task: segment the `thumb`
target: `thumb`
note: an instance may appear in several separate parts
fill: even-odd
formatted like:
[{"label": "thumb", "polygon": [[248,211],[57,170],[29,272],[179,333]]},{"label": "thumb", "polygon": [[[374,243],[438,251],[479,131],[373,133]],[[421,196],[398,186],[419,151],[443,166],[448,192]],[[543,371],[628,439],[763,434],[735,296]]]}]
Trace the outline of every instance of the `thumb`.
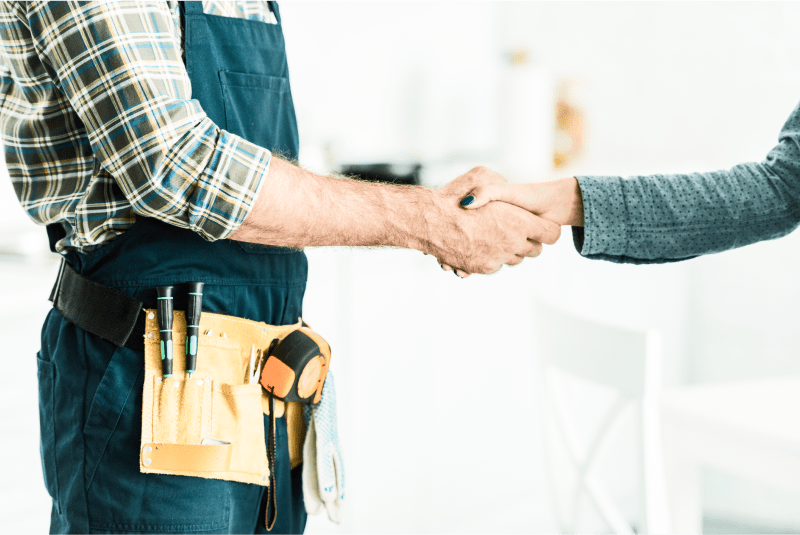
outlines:
[{"label": "thumb", "polygon": [[497,184],[488,184],[476,187],[465,197],[460,202],[462,207],[470,210],[482,207],[492,201],[500,201],[509,203],[530,211],[534,211],[535,206],[533,200],[527,192],[523,189],[525,185],[505,183],[499,183]]}]

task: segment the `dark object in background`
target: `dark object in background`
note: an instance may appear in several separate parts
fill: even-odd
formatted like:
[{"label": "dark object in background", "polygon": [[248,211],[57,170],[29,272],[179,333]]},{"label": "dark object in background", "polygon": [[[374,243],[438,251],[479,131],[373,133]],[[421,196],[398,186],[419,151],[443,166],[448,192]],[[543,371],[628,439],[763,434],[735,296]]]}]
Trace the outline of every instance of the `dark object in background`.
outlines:
[{"label": "dark object in background", "polygon": [[408,185],[420,185],[420,176],[421,164],[397,164],[381,163],[379,164],[359,164],[343,165],[341,173],[348,176],[354,176],[357,178],[368,181]]}]

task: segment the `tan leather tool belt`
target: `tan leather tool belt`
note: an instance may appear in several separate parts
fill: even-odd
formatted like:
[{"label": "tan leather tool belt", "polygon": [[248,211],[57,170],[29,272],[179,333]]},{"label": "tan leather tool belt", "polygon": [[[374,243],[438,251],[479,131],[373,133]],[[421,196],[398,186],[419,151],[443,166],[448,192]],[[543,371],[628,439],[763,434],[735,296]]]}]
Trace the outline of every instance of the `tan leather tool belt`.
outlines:
[{"label": "tan leather tool belt", "polygon": [[[242,482],[268,486],[270,478],[265,441],[264,414],[270,414],[267,398],[260,383],[249,384],[248,380],[251,346],[266,354],[272,340],[283,338],[302,325],[275,326],[239,318],[204,312],[201,317],[197,370],[190,379],[185,372],[186,321],[184,311],[175,311],[173,324],[174,358],[172,377],[162,378],[159,328],[156,310],[146,310],[145,343],[145,373],[143,397],[140,460],[140,472],[191,476]],[[302,449],[305,429],[301,404],[275,400],[275,417],[287,417],[290,459],[292,468],[302,463]]]}]

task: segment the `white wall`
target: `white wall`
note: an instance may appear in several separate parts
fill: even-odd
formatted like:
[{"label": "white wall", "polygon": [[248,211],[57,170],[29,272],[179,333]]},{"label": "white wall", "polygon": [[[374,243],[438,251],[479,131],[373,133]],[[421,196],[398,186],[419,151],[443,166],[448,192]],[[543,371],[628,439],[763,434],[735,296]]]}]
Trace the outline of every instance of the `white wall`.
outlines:
[{"label": "white wall", "polygon": [[317,145],[332,144],[337,162],[394,161],[409,159],[438,160],[455,151],[484,154],[497,137],[494,108],[497,99],[493,73],[497,71],[496,57],[497,5],[486,2],[363,2],[318,2],[286,3],[282,6],[295,105],[298,114],[303,151],[316,149]]}]

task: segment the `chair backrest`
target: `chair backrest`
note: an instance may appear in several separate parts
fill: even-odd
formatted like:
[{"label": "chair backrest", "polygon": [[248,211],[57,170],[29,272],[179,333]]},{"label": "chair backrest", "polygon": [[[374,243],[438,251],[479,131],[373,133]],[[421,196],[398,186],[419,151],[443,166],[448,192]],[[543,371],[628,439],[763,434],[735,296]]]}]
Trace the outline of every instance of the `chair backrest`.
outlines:
[{"label": "chair backrest", "polygon": [[[554,444],[560,443],[574,471],[575,481],[571,492],[564,498],[554,482],[564,478],[552,472],[549,478],[558,509],[557,513],[563,532],[574,532],[581,529],[581,499],[587,496],[613,532],[631,534],[635,532],[629,520],[593,473],[599,453],[607,440],[632,407],[636,412],[638,445],[642,451],[642,463],[637,466],[642,484],[643,508],[642,516],[648,532],[665,531],[667,517],[663,477],[657,404],[661,383],[661,341],[658,331],[617,326],[591,320],[539,301],[536,305],[536,350],[542,366],[541,393],[545,436],[550,459],[549,470],[553,470]],[[563,382],[558,379],[563,373],[614,389],[619,394],[587,441],[582,441],[576,427],[576,420],[565,397]]]},{"label": "chair backrest", "polygon": [[629,396],[641,397],[647,389],[658,389],[660,385],[661,340],[658,331],[635,329],[607,324],[587,319],[542,302],[536,302],[537,350],[542,363],[554,366],[569,374],[617,389]]}]

